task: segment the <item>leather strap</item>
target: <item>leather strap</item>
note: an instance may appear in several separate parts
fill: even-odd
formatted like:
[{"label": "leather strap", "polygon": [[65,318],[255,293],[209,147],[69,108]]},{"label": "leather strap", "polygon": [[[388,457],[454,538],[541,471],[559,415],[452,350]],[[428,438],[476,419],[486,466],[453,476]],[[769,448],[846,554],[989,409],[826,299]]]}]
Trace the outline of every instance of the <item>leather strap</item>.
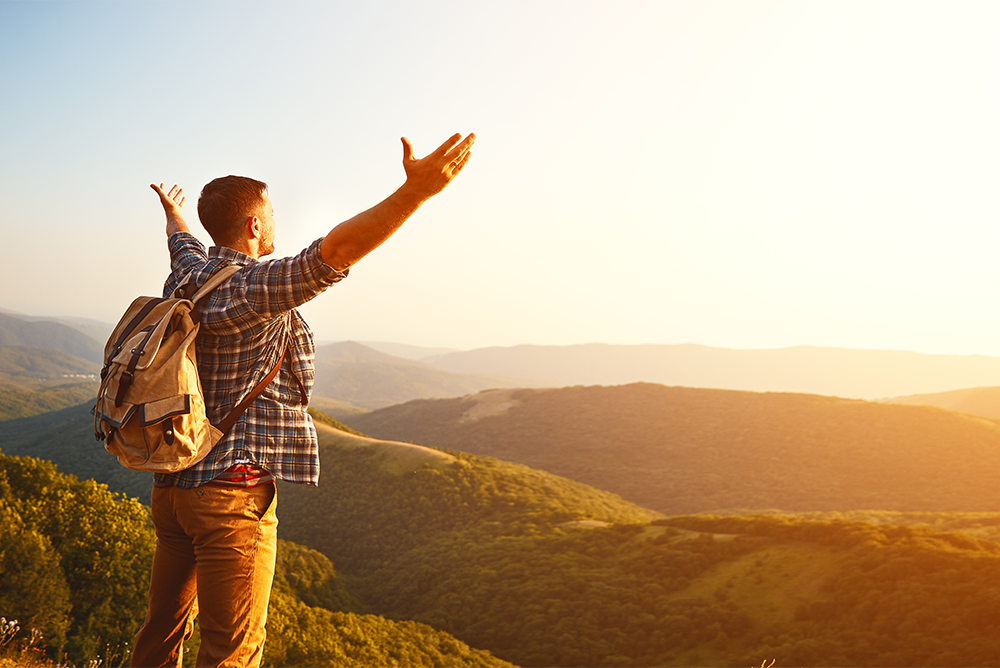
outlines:
[{"label": "leather strap", "polygon": [[224,435],[232,427],[243,413],[248,409],[251,404],[264,390],[273,381],[281,367],[285,356],[287,352],[287,342],[278,361],[274,367],[236,407],[216,426]]},{"label": "leather strap", "polygon": [[112,360],[117,356],[125,342],[129,337],[135,328],[156,306],[167,300],[160,298],[151,298],[124,328],[114,345],[112,352],[106,357],[104,367],[101,373],[102,380],[104,379],[110,366]]}]

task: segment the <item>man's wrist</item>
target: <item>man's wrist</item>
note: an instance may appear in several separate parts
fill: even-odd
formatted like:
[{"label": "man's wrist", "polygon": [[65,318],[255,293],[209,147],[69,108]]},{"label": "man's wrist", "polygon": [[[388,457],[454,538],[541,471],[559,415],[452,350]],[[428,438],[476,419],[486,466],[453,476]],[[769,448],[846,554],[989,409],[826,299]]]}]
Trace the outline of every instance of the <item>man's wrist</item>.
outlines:
[{"label": "man's wrist", "polygon": [[394,193],[394,197],[400,205],[409,208],[416,209],[423,203],[437,193],[429,192],[408,180]]},{"label": "man's wrist", "polygon": [[183,220],[171,219],[167,219],[166,232],[168,237],[180,232],[190,232],[189,228]]}]

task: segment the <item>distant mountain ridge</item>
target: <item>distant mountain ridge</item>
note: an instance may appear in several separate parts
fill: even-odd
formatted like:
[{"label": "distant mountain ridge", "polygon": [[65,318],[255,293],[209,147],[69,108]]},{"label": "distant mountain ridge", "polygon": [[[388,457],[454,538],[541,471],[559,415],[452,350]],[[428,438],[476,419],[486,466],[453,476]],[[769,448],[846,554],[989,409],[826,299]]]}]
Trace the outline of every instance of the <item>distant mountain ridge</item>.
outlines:
[{"label": "distant mountain ridge", "polygon": [[[464,351],[380,341],[361,343],[348,341],[317,346],[317,397],[343,402],[364,409],[379,408],[417,398],[452,397],[497,387],[561,387],[577,385],[617,385],[641,382],[680,386],[753,391],[807,393],[869,400],[956,391],[970,388],[1000,386],[1000,357],[980,355],[936,355],[894,350],[863,350],[805,345],[773,349],[731,349],[692,344],[619,345],[596,343],[563,346],[525,345],[482,348]],[[100,364],[102,349],[111,325],[80,318],[44,318],[0,311],[0,345],[34,346],[58,351]]]},{"label": "distant mountain ridge", "polygon": [[62,323],[48,320],[28,320],[0,313],[0,346],[26,346],[51,349],[97,364],[103,361],[103,344],[78,330]]},{"label": "distant mountain ridge", "polygon": [[458,349],[452,348],[434,348],[422,346],[416,346],[391,342],[375,341],[357,341],[361,344],[381,352],[401,358],[419,361],[423,361],[428,358],[440,356],[452,352],[458,352]]},{"label": "distant mountain ridge", "polygon": [[0,313],[0,421],[15,418],[30,416],[75,405],[96,394],[101,355],[100,345],[82,333],[61,323],[46,321],[31,321]]},{"label": "distant mountain ridge", "polygon": [[643,383],[614,387],[577,387],[537,390],[494,390],[458,399],[420,400],[342,419],[348,425],[374,437],[487,455],[555,473],[614,493],[631,502],[668,514],[734,509],[801,511],[835,510],[954,511],[994,511],[1000,498],[1000,422],[930,407],[887,404],[802,394],[749,392],[675,387]]},{"label": "distant mountain ridge", "polygon": [[540,383],[530,380],[512,378],[499,374],[475,373],[456,373],[439,369],[424,363],[392,356],[354,342],[343,342],[316,347],[314,396],[344,401],[362,408],[373,409],[424,397],[456,397],[494,387],[538,387]]},{"label": "distant mountain ridge", "polygon": [[424,360],[435,367],[457,373],[503,373],[509,376],[531,378],[549,386],[608,385],[649,382],[667,385],[753,391],[776,391],[871,399],[1000,384],[1000,357],[981,356],[933,355],[903,351],[854,349],[802,346],[774,349],[741,350],[690,344],[615,345],[594,343],[568,346],[521,345],[510,347],[492,347],[435,356]]},{"label": "distant mountain ridge", "polygon": [[[464,351],[381,341],[345,342],[317,345],[317,397],[343,402],[364,409],[379,408],[417,398],[452,397],[497,387],[561,387],[577,385],[619,385],[645,381],[665,385],[753,391],[807,393],[869,400],[956,391],[970,388],[1000,386],[1000,357],[980,355],[936,355],[894,350],[864,350],[806,345],[772,349],[729,349],[689,343],[625,345],[594,343],[562,346],[526,345],[482,348]],[[113,325],[80,318],[43,318],[0,310],[0,345],[24,345],[49,348],[100,364],[102,346]]]},{"label": "distant mountain ridge", "polygon": [[948,410],[978,415],[993,419],[1000,420],[1000,387],[977,387],[938,393],[922,394],[890,398],[885,401],[892,403],[915,405],[934,406]]}]

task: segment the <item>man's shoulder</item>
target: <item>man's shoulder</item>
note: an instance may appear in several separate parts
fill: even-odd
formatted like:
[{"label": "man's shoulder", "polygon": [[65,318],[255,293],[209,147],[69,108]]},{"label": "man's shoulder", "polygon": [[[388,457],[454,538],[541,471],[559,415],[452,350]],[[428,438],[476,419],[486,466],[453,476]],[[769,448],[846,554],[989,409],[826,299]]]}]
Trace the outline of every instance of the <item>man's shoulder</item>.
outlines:
[{"label": "man's shoulder", "polygon": [[176,232],[168,237],[168,247],[171,253],[178,252],[191,252],[199,254],[203,256],[207,256],[206,248],[202,242],[189,232]]}]

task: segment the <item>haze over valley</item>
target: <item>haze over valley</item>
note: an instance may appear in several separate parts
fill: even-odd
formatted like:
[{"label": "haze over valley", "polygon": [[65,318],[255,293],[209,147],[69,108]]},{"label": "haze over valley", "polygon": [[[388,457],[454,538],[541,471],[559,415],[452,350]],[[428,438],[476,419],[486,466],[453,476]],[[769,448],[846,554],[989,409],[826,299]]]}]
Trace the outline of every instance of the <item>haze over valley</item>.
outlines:
[{"label": "haze over valley", "polygon": [[[744,352],[700,346],[525,346],[459,351],[386,343],[339,342],[318,345],[313,415],[320,439],[322,467],[320,488],[280,484],[281,541],[264,665],[561,666],[738,666],[770,656],[780,665],[996,665],[1000,656],[987,620],[1000,591],[1000,515],[995,482],[1000,472],[997,359],[806,347]],[[17,575],[0,594],[1,608],[45,633],[50,657],[62,651],[78,662],[98,654],[94,634],[121,644],[131,637],[145,607],[143,582],[154,540],[148,523],[149,475],[124,469],[94,439],[91,409],[96,383],[99,324],[26,318],[0,315],[0,504],[0,547],[11,537],[32,554],[0,550],[0,569]],[[82,554],[93,555],[113,573],[95,584],[90,566],[73,566]],[[844,395],[893,395],[878,401],[772,388],[836,388]],[[69,540],[63,516],[81,528]],[[968,380],[985,386],[947,389]]]}]

